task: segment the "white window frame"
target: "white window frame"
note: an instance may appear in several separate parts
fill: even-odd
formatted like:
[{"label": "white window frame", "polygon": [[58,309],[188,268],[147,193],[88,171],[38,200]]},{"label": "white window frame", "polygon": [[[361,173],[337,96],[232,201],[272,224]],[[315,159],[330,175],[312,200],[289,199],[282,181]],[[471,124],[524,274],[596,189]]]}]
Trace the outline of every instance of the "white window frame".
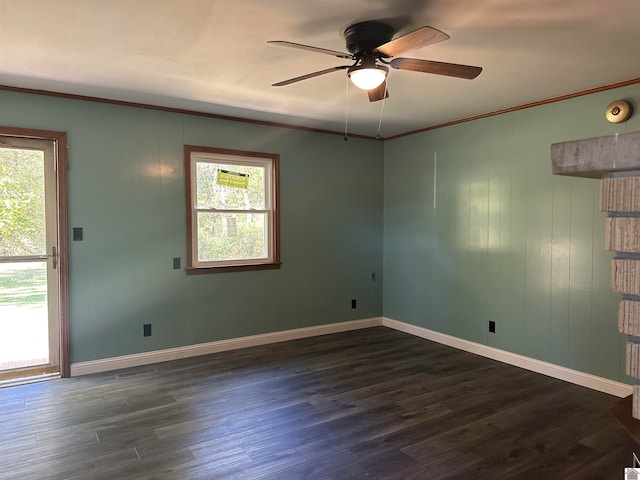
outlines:
[{"label": "white window frame", "polygon": [[[187,210],[187,274],[214,273],[233,271],[275,269],[280,268],[279,227],[279,155],[275,154],[224,149],[185,145],[185,171]],[[228,260],[204,261],[198,261],[198,225],[197,216],[199,212],[231,213],[248,214],[264,214],[266,218],[266,257]],[[197,179],[197,169],[196,164],[200,162],[244,166],[257,166],[265,168],[265,205],[263,210],[228,209],[196,209]]]}]

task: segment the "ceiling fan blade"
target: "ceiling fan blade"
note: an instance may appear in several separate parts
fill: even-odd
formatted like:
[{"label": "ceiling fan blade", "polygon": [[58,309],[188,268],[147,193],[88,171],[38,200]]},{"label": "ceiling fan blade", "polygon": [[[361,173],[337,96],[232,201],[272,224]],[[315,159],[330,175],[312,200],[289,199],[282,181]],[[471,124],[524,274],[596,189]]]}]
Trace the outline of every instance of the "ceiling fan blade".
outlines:
[{"label": "ceiling fan blade", "polygon": [[369,102],[375,102],[389,97],[389,93],[387,89],[387,83],[385,79],[381,85],[373,89],[367,91],[369,98]]},{"label": "ceiling fan blade", "polygon": [[377,51],[388,57],[396,56],[406,51],[420,48],[446,40],[450,38],[448,35],[431,27],[425,26],[420,28],[377,47]]},{"label": "ceiling fan blade", "polygon": [[396,69],[414,71],[461,78],[468,79],[475,79],[482,71],[481,67],[426,60],[407,58],[395,58],[390,63],[391,67]]},{"label": "ceiling fan blade", "polygon": [[348,66],[338,66],[319,71],[296,77],[286,80],[272,84],[272,86],[283,86],[319,76],[348,68]]},{"label": "ceiling fan blade", "polygon": [[269,41],[266,43],[275,45],[288,47],[330,55],[335,56],[339,58],[344,58],[351,59],[352,55],[348,53],[327,49],[311,46],[296,43],[285,41]]}]

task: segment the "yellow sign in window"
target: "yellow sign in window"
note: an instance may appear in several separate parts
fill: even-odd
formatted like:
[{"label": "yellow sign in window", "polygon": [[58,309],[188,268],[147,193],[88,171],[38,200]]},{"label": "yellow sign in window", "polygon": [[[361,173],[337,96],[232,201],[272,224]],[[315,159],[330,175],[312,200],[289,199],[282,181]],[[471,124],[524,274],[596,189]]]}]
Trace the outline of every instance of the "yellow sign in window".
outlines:
[{"label": "yellow sign in window", "polygon": [[246,189],[248,188],[249,174],[242,173],[219,169],[217,173],[217,184],[230,187]]}]

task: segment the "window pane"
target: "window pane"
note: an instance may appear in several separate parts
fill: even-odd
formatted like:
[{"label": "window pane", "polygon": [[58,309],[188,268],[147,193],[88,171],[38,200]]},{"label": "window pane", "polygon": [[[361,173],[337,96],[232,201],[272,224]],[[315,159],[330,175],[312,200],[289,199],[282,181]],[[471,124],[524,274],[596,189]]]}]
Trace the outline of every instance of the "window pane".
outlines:
[{"label": "window pane", "polygon": [[268,257],[267,241],[268,233],[267,213],[237,213],[239,214],[198,212],[197,216],[198,228],[198,262],[225,261],[247,259],[263,259]]},{"label": "window pane", "polygon": [[185,145],[185,168],[186,174],[188,228],[187,232],[188,250],[187,274],[193,274],[251,270],[280,269],[279,224],[279,190],[278,186],[279,168],[279,158],[277,154],[242,151]]},{"label": "window pane", "polygon": [[205,162],[196,162],[197,185],[196,198],[196,208],[211,209],[237,209],[248,210],[253,209],[262,210],[266,209],[265,200],[265,168],[258,166],[246,166]]}]

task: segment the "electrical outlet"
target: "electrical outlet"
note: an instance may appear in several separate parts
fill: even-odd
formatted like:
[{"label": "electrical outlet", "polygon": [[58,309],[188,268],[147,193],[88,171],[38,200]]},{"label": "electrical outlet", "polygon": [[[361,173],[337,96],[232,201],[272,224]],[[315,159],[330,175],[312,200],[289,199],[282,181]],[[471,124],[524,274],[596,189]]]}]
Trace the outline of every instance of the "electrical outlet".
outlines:
[{"label": "electrical outlet", "polygon": [[376,273],[374,272],[372,273],[371,274],[371,280],[375,282],[376,280]]},{"label": "electrical outlet", "polygon": [[356,308],[357,304],[356,299],[352,299],[351,302],[351,308],[354,309]]},{"label": "electrical outlet", "polygon": [[144,324],[143,327],[143,336],[146,337],[151,336],[152,334],[151,324]]},{"label": "electrical outlet", "polygon": [[489,332],[491,333],[495,333],[496,331],[496,325],[495,321],[489,321]]}]

